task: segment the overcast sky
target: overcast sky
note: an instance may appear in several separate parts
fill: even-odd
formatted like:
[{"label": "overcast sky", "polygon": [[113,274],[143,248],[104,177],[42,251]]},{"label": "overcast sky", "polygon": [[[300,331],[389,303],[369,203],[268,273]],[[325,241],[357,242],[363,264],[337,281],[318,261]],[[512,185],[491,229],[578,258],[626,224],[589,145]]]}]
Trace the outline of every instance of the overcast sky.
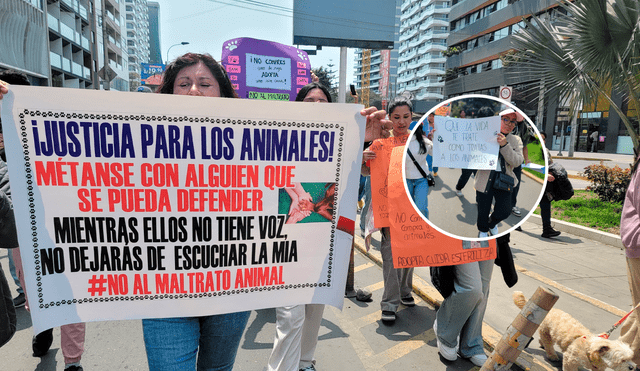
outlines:
[{"label": "overcast sky", "polygon": [[[233,0],[156,0],[160,5],[160,27],[162,58],[166,60],[168,49],[173,45],[185,41],[191,44],[172,47],[170,51],[170,60],[188,51],[211,54],[216,60],[220,60],[223,42],[240,37],[247,37],[277,42],[292,46],[293,38],[293,0],[278,0],[241,2]],[[324,47],[316,56],[310,55],[312,69],[334,63],[333,69],[338,77],[339,61],[339,48]],[[347,85],[353,81],[353,49],[349,49],[347,60]],[[308,46],[300,46],[300,49],[314,49]]]}]

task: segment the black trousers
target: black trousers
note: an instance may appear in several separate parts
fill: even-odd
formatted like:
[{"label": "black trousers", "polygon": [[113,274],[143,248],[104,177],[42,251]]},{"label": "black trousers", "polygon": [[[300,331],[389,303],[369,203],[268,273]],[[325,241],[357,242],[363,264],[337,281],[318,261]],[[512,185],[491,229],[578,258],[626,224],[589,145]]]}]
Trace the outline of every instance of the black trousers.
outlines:
[{"label": "black trousers", "polygon": [[[500,222],[505,219],[510,215],[512,206],[511,199],[511,192],[489,188],[485,194],[476,190],[476,201],[478,210],[477,225],[479,232],[487,232],[494,227]],[[494,211],[491,214],[491,206],[495,199]]]}]

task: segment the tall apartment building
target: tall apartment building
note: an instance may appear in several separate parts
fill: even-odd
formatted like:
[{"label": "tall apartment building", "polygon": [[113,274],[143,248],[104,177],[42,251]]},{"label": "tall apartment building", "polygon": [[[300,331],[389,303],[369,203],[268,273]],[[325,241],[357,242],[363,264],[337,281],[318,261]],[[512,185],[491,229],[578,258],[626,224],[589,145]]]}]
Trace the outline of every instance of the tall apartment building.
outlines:
[{"label": "tall apartment building", "polygon": [[[121,13],[121,0],[1,0],[0,5],[0,48],[0,69],[14,69],[27,73],[34,85],[48,85],[56,87],[87,88],[95,89],[104,88],[102,79],[98,76],[110,77],[109,88],[119,90],[128,90],[128,77],[126,53],[123,48]],[[103,70],[105,59],[112,72],[105,75]]]},{"label": "tall apartment building", "polygon": [[[545,131],[551,140],[551,149],[569,149],[570,119],[565,108],[559,102],[546,100],[538,107],[538,94],[530,94],[532,86],[539,86],[539,77],[513,66],[505,69],[500,56],[513,49],[512,36],[525,26],[521,19],[535,15],[543,22],[556,22],[565,13],[555,0],[453,0],[450,13],[451,31],[448,41],[448,53],[453,54],[447,60],[445,94],[447,98],[470,93],[479,93],[497,97],[499,86],[509,86],[513,88],[512,102],[526,113],[541,131]],[[628,153],[631,147],[628,135],[618,116],[606,101],[592,103],[579,114],[575,147],[576,151],[587,151],[587,136],[596,129],[601,137],[598,144],[600,151],[614,153]],[[564,143],[560,143],[560,138],[564,138]]]},{"label": "tall apartment building", "polygon": [[448,16],[450,9],[450,1],[434,0],[403,0],[401,7],[401,20],[399,34],[398,77],[397,81],[398,92],[409,91],[417,101],[440,102],[444,97],[444,82],[442,78],[445,72],[445,63],[446,59],[443,53],[447,48],[447,38],[449,34],[449,25]]},{"label": "tall apartment building", "polygon": [[162,64],[163,61],[161,53],[160,40],[160,8],[159,3],[151,1],[147,2],[149,14],[149,63],[154,64]]},{"label": "tall apartment building", "polygon": [[141,63],[148,63],[150,58],[150,49],[149,12],[146,0],[125,0],[126,28],[126,33],[128,60],[128,65],[130,88],[133,92],[140,84]]},{"label": "tall apartment building", "polygon": [[49,85],[50,73],[47,37],[47,15],[44,11],[42,0],[1,0],[0,5],[0,53],[0,70],[13,69],[23,72],[29,76],[33,85]]}]

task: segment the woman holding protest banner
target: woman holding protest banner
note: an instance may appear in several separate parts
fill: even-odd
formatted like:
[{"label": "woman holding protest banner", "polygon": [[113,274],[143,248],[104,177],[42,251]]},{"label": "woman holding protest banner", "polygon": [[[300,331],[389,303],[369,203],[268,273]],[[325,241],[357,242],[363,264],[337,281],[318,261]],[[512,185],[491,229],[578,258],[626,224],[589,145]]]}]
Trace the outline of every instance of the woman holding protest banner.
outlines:
[{"label": "woman holding protest banner", "polygon": [[[414,306],[415,302],[412,293],[412,288],[413,268],[405,268],[395,269],[393,263],[393,258],[391,248],[391,239],[389,227],[382,227],[381,232],[382,236],[380,249],[383,261],[383,272],[384,290],[381,302],[381,308],[382,312],[381,319],[383,322],[390,323],[394,322],[396,318],[396,313],[400,303],[406,306]],[[392,140],[376,140],[369,149],[363,152],[363,160],[365,163],[365,167],[369,168],[369,161],[377,159],[375,148],[389,146],[406,145],[409,134],[409,126],[412,120],[412,105],[410,101],[403,97],[396,97],[388,107],[389,117],[392,123],[393,136]]]},{"label": "woman holding protest banner", "polygon": [[[501,128],[497,136],[497,141],[500,146],[498,160],[499,170],[479,170],[476,175],[475,184],[477,208],[478,206],[477,226],[480,238],[487,238],[490,232],[492,236],[499,234],[497,224],[507,218],[512,211],[511,196],[511,191],[518,183],[514,173],[514,168],[520,166],[523,161],[523,147],[521,139],[511,133],[517,123],[516,111],[510,108],[500,112],[501,122]],[[500,185],[502,179],[510,180],[510,184],[507,188]],[[491,206],[495,199],[495,204],[491,213]]]},{"label": "woman holding protest banner", "polygon": [[[250,313],[250,311],[198,317],[159,318],[142,319],[146,351],[150,370],[232,370],[238,347]],[[188,53],[179,57],[168,65],[163,76],[163,81],[156,91],[162,94],[171,94],[213,97],[238,98],[223,67],[208,54]]]},{"label": "woman holding protest banner", "polygon": [[[276,308],[276,334],[272,351],[268,363],[268,371],[282,371],[315,370],[315,362],[314,355],[318,339],[318,334],[323,315],[324,304],[305,304]],[[327,88],[317,82],[313,82],[300,89],[296,97],[296,102],[331,103],[331,96]],[[296,189],[287,190],[291,196],[292,202],[289,217],[294,219],[298,214],[302,219],[309,214],[304,214],[307,207],[306,202],[312,200],[309,195],[298,182]]]}]

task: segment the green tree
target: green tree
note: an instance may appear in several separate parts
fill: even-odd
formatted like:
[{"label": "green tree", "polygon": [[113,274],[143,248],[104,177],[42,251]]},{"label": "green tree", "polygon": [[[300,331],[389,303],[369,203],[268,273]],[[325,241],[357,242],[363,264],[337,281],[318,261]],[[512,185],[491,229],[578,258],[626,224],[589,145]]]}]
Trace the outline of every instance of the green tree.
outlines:
[{"label": "green tree", "polygon": [[331,94],[332,101],[337,101],[337,93],[336,89],[333,84],[332,71],[329,70],[323,67],[325,66],[321,66],[311,71],[319,78],[319,83],[327,88]]},{"label": "green tree", "polygon": [[596,101],[598,96],[605,97],[621,118],[631,137],[637,155],[640,148],[638,129],[612,98],[612,92],[621,94],[636,106],[634,119],[640,122],[640,3],[636,0],[577,0],[573,2],[560,0],[560,5],[568,14],[555,23],[545,22],[536,17],[524,21],[527,26],[512,37],[518,53],[510,59],[510,68],[515,68],[520,71],[526,70],[542,79],[550,96],[569,102],[572,113],[577,112],[579,107]]}]

